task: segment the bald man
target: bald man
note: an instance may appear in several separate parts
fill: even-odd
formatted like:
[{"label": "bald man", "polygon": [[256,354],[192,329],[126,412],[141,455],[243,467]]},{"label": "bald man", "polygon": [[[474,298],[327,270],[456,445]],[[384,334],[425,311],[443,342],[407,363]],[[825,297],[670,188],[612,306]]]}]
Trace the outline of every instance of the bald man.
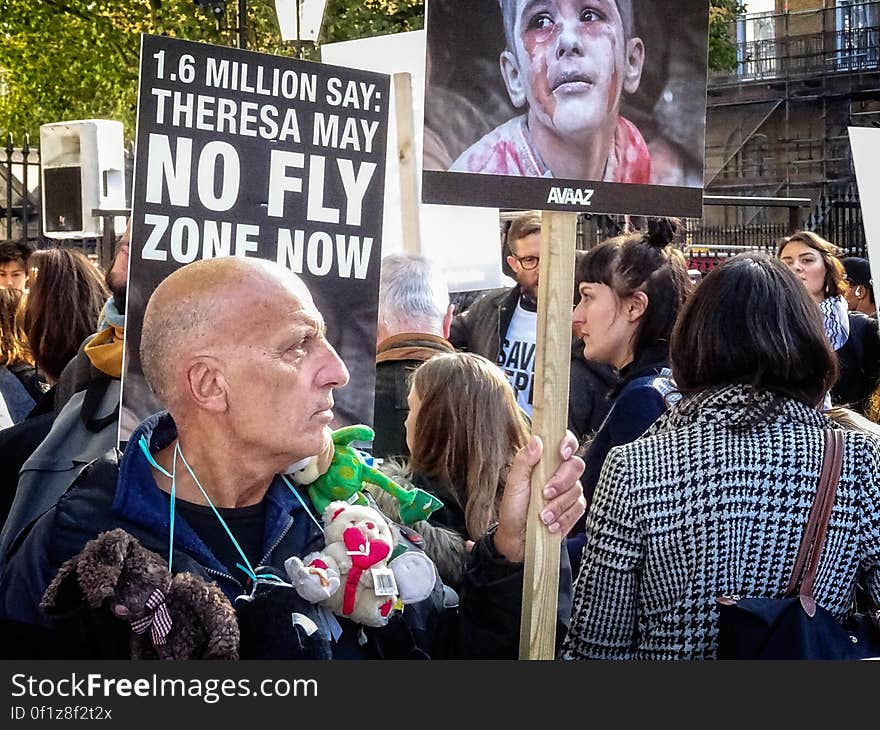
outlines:
[{"label": "bald man", "polygon": [[[11,557],[0,586],[3,620],[57,628],[66,651],[76,656],[96,652],[92,640],[69,647],[71,638],[94,637],[81,629],[80,615],[73,615],[74,627],[49,620],[38,608],[40,597],[61,563],[102,531],[120,526],[171,563],[174,572],[187,571],[217,584],[235,606],[242,634],[243,658],[358,658],[408,656],[424,653],[434,656],[515,656],[517,646],[530,472],[542,453],[537,438],[519,454],[511,470],[497,527],[475,544],[463,594],[460,635],[439,645],[436,633],[445,593],[438,580],[431,597],[408,607],[382,629],[364,628],[330,618],[297,597],[292,588],[252,581],[251,571],[285,577],[283,562],[291,556],[302,557],[323,546],[323,537],[306,492],[297,493],[281,475],[299,460],[329,451],[334,389],[347,383],[348,371],[324,335],[323,321],[302,281],[273,263],[253,259],[223,258],[192,263],[162,281],[147,304],[140,353],[146,379],[168,409],[144,421],[133,434],[121,461],[108,457],[92,465],[62,499],[37,522]],[[570,436],[560,446],[562,463],[546,487],[543,515],[550,532],[565,534],[585,509],[578,479],[584,464],[572,455],[577,443]],[[119,642],[101,641],[123,653],[129,625],[102,614],[99,622]],[[291,612],[310,616],[319,628],[306,642],[290,622]],[[570,573],[564,572],[560,619],[568,621]],[[175,492],[173,554],[169,556],[172,484]],[[81,606],[91,624],[96,622],[94,610]]]}]

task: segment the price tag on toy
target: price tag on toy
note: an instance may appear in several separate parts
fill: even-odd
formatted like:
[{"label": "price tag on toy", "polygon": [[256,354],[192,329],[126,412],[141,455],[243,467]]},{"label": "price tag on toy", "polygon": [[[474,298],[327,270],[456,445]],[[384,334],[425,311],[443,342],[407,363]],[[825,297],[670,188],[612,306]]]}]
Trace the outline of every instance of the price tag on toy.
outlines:
[{"label": "price tag on toy", "polygon": [[373,581],[374,591],[377,596],[394,596],[398,594],[398,590],[394,574],[390,568],[372,568],[371,570]]}]

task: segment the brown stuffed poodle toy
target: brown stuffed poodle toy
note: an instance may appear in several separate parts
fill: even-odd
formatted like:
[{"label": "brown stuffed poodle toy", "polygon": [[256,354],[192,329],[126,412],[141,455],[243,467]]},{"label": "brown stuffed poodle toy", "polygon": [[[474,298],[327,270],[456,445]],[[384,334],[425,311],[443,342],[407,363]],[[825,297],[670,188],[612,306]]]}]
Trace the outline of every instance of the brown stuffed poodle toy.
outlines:
[{"label": "brown stuffed poodle toy", "polygon": [[[66,609],[65,603],[84,598],[93,610],[106,605],[114,616],[131,624],[131,659],[238,659],[239,630],[234,609],[219,587],[189,573],[170,574],[165,560],[155,553],[142,547],[138,541],[124,530],[116,529],[101,534],[86,545],[80,553],[64,563],[44,594],[40,607],[48,614]],[[79,592],[71,592],[78,585]]]}]

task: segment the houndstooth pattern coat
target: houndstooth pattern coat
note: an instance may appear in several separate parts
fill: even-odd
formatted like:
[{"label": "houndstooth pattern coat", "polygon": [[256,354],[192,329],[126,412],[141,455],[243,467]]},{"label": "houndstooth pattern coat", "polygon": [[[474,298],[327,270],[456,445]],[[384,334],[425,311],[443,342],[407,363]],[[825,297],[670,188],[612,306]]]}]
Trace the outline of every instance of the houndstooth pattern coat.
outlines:
[{"label": "houndstooth pattern coat", "polygon": [[[717,595],[781,597],[785,591],[818,482],[823,455],[824,429],[837,426],[817,411],[798,402],[741,386],[728,386],[685,399],[661,417],[643,437],[632,443],[612,449],[605,463],[588,517],[582,567],[577,579],[571,625],[562,654],[568,659],[712,659],[717,651]],[[857,576],[876,602],[880,597],[880,441],[867,434],[847,431],[841,478],[814,589],[816,601],[841,620],[851,609]],[[769,415],[755,422],[769,408]]]}]

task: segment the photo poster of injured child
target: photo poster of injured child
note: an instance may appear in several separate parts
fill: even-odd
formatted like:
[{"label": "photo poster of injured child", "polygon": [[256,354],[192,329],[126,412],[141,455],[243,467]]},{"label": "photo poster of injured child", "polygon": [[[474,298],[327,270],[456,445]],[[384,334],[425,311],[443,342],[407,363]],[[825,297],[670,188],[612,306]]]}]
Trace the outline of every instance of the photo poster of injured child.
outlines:
[{"label": "photo poster of injured child", "polygon": [[700,0],[428,0],[426,13],[427,65],[422,200],[427,203],[604,213],[700,217],[702,213],[708,42],[708,2]]}]

